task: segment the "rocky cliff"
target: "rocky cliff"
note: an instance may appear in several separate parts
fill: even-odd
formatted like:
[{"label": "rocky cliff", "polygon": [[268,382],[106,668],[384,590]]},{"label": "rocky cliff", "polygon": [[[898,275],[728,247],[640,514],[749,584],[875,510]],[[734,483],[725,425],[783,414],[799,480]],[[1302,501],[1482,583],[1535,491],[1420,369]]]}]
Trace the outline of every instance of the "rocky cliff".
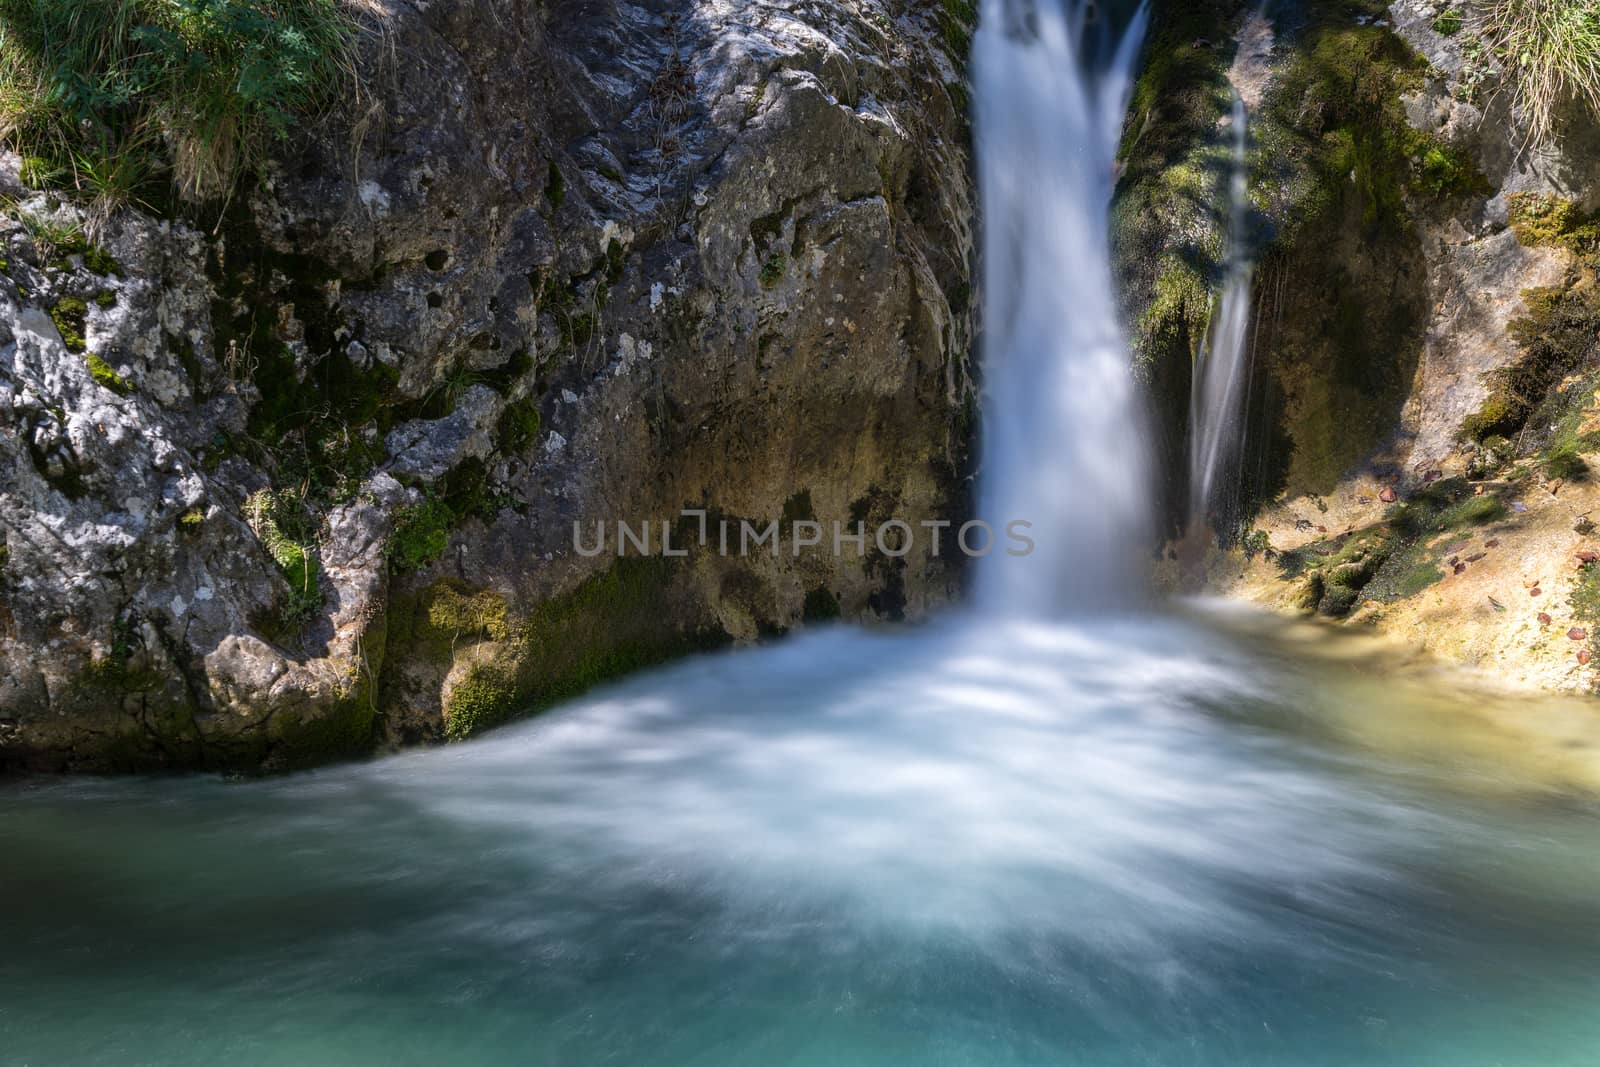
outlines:
[{"label": "rocky cliff", "polygon": [[[1308,0],[1256,10],[1225,2],[1187,7],[1188,24],[1159,43],[1144,84],[1119,232],[1136,341],[1175,448],[1184,440],[1190,367],[1205,335],[1221,274],[1227,112],[1235,89],[1250,100],[1252,219],[1257,252],[1245,463],[1237,495],[1209,517],[1226,551],[1174,544],[1163,578],[1174,588],[1215,590],[1337,622],[1371,626],[1513,683],[1560,689],[1593,689],[1600,605],[1590,513],[1600,508],[1600,490],[1588,472],[1600,442],[1600,324],[1593,220],[1600,207],[1600,133],[1594,113],[1567,96],[1547,137],[1537,138],[1473,21],[1477,7],[1419,0],[1379,3]],[[1186,514],[1181,484],[1169,487],[1174,541]]]},{"label": "rocky cliff", "polygon": [[[964,4],[678,0],[646,6],[600,0],[387,0],[367,13],[360,93],[274,158],[230,203],[169,213],[127,210],[104,224],[21,180],[14,155],[0,173],[0,765],[61,769],[283,768],[411,740],[462,736],[637,665],[691,649],[783,631],[807,618],[914,617],[956,590],[960,570],[924,543],[902,558],[877,548],[723,555],[698,541],[697,518],[782,524],[960,517],[966,507],[972,222],[961,63],[971,10]],[[652,522],[652,553],[575,552],[574,523]],[[663,522],[687,556],[662,554]]]}]

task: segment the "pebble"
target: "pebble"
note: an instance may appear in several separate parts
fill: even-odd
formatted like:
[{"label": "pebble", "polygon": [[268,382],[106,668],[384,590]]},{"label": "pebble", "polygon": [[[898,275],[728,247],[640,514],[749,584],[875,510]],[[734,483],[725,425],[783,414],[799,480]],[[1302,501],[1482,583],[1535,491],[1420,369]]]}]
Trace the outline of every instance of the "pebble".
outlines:
[{"label": "pebble", "polygon": [[1551,616],[1547,613],[1542,612],[1538,614],[1537,619],[1541,626],[1549,626],[1553,620]]},{"label": "pebble", "polygon": [[1571,641],[1582,641],[1587,639],[1588,635],[1587,630],[1581,627],[1574,627],[1568,631],[1567,635]]},{"label": "pebble", "polygon": [[1380,494],[1380,500],[1386,503],[1395,503],[1398,499],[1398,493],[1391,487],[1386,487]]}]

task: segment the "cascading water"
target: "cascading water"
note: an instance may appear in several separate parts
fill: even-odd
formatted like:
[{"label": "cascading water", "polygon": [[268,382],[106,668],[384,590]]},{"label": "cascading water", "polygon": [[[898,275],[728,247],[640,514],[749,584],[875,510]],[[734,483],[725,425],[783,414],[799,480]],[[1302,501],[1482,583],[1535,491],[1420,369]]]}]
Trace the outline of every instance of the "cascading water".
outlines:
[{"label": "cascading water", "polygon": [[1191,394],[1190,503],[1191,528],[1197,528],[1209,520],[1233,518],[1221,496],[1237,484],[1239,458],[1244,444],[1244,405],[1253,353],[1251,342],[1254,264],[1248,231],[1248,113],[1243,99],[1235,94],[1231,122],[1234,141],[1229,190],[1229,237],[1225,283],[1219,309],[1196,363]]},{"label": "cascading water", "polygon": [[1121,34],[1090,3],[1056,0],[986,0],[972,55],[977,91],[975,125],[984,216],[985,352],[986,391],[982,512],[997,529],[1017,520],[1031,523],[1038,551],[1021,559],[998,552],[986,559],[979,578],[978,603],[990,611],[1036,616],[1104,607],[1128,596],[1149,525],[1146,438],[1112,288],[1108,225],[1116,155],[1148,13],[1142,4]]},{"label": "cascading water", "polygon": [[1119,47],[1084,67],[1087,3],[989,4],[976,48],[991,300],[987,515],[1034,520],[1041,552],[985,567],[982,612],[899,633],[838,627],[641,676],[475,742],[266,782],[172,779],[20,786],[0,796],[0,1042],[7,1063],[68,1064],[404,1063],[872,1067],[879,1064],[1266,1067],[1591,1065],[1600,1036],[1592,995],[1600,980],[1600,828],[1592,709],[1492,701],[1308,653],[1342,645],[1320,630],[1298,647],[1290,626],[1150,612],[1039,620],[1058,605],[1106,604],[1130,588],[1116,563],[1143,532],[1143,454],[1115,321],[1103,232],[1116,128],[1142,14]]}]

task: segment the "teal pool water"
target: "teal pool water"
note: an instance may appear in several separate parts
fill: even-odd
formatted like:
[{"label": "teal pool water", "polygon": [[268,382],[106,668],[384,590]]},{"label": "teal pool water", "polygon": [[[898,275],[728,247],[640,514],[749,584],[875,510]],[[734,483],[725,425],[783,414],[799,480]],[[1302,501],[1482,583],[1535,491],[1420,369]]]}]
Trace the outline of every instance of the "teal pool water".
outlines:
[{"label": "teal pool water", "polygon": [[[1483,725],[1483,700],[1436,682],[1391,677],[1359,657],[1314,662],[1277,638],[1168,616],[1072,626],[952,624],[912,633],[823,632],[767,649],[699,659],[599,692],[558,712],[471,743],[275,780],[159,779],[17,783],[0,794],[0,1058],[5,1064],[655,1064],[1510,1065],[1593,1065],[1600,1038],[1600,808],[1574,768],[1589,765],[1585,727],[1523,739]],[[1520,745],[1555,749],[1549,760],[1506,756]]]}]

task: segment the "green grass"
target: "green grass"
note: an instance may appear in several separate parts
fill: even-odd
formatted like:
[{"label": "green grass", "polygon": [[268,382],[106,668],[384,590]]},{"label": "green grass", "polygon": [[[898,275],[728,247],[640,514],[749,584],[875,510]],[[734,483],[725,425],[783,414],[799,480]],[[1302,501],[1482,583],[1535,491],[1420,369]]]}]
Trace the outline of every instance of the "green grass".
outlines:
[{"label": "green grass", "polygon": [[1600,5],[1593,0],[1489,0],[1481,5],[1471,23],[1471,29],[1506,70],[1505,88],[1513,93],[1515,103],[1528,119],[1530,142],[1547,142],[1552,139],[1561,107],[1569,100],[1578,100],[1600,113]]},{"label": "green grass", "polygon": [[160,179],[168,179],[183,199],[196,203],[226,198],[242,175],[257,167],[271,145],[354,85],[353,21],[343,0],[0,0],[0,139],[29,161],[28,178],[74,192],[106,214],[140,197]]}]

